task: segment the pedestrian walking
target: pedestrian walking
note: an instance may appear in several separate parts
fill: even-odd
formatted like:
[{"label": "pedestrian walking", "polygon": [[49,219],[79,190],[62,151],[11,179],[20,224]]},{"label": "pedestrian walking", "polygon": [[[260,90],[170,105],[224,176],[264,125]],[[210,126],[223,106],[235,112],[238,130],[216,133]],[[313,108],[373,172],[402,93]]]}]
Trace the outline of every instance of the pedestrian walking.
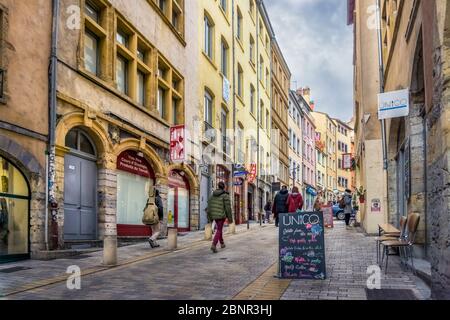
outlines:
[{"label": "pedestrian walking", "polygon": [[304,203],[303,198],[301,194],[299,191],[298,187],[294,187],[292,190],[292,194],[289,195],[287,200],[288,212],[290,213],[294,213],[298,211],[296,210],[302,210],[303,208]]},{"label": "pedestrian walking", "polygon": [[272,212],[272,202],[269,200],[266,204],[264,208],[266,216],[265,219],[266,217],[266,221],[269,225],[270,221],[270,217]]},{"label": "pedestrian walking", "polygon": [[208,202],[208,219],[210,223],[215,222],[217,227],[213,242],[211,249],[213,253],[217,253],[217,246],[219,241],[223,250],[226,246],[223,237],[223,227],[227,218],[229,223],[233,223],[233,218],[229,193],[225,191],[225,183],[219,181],[218,188],[214,193]]},{"label": "pedestrian walking", "polygon": [[315,212],[317,212],[321,211],[324,204],[324,199],[323,201],[322,195],[323,194],[319,193],[315,201],[314,206],[313,208]]},{"label": "pedestrian walking", "polygon": [[160,246],[157,242],[157,240],[161,233],[161,224],[164,218],[164,210],[162,198],[161,198],[159,190],[155,190],[155,204],[157,208],[158,216],[158,222],[155,224],[151,225],[152,235],[149,239],[150,246],[153,248],[160,247]]},{"label": "pedestrian walking", "polygon": [[352,190],[346,189],[344,194],[341,200],[341,204],[340,205],[344,207],[345,221],[347,229],[350,227],[350,219],[353,212],[352,201],[352,195],[351,191]]},{"label": "pedestrian walking", "polygon": [[283,186],[281,190],[277,194],[274,199],[273,205],[272,207],[272,211],[274,215],[275,221],[275,226],[278,227],[279,223],[279,214],[286,213],[288,213],[287,201],[289,194],[288,188],[287,186]]}]

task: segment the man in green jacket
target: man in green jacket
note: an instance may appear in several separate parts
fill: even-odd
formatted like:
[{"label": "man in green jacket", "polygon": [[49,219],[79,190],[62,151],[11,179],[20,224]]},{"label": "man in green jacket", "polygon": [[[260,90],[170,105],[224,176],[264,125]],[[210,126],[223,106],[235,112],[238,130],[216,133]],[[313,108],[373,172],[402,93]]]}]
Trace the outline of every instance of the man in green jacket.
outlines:
[{"label": "man in green jacket", "polygon": [[223,182],[219,182],[218,186],[218,190],[214,191],[212,196],[208,202],[208,207],[207,211],[208,215],[208,220],[210,223],[215,220],[217,228],[211,249],[213,253],[217,253],[217,245],[220,241],[222,250],[226,247],[223,238],[223,227],[227,218],[229,223],[233,223],[233,218],[231,206],[231,202],[229,194],[225,190],[225,185]]}]

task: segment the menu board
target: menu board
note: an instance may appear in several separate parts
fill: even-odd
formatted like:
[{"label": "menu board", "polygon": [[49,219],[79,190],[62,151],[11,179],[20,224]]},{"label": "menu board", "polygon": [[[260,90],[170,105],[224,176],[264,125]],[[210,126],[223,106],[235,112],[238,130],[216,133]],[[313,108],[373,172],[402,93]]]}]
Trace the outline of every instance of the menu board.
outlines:
[{"label": "menu board", "polygon": [[303,279],[322,280],[326,279],[325,243],[324,234],[324,218],[322,212],[301,212],[303,213],[280,214],[279,233],[279,253],[280,277],[284,279]]},{"label": "menu board", "polygon": [[321,210],[322,210],[324,218],[324,226],[327,228],[334,228],[334,219],[333,210],[332,206],[323,206]]}]

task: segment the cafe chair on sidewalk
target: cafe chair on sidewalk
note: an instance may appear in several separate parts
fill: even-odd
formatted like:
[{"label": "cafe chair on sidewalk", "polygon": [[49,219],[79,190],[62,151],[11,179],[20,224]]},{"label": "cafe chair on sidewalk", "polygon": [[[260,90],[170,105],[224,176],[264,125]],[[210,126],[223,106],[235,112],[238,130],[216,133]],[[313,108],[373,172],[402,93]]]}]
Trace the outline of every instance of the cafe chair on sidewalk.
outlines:
[{"label": "cafe chair on sidewalk", "polygon": [[386,233],[379,237],[375,238],[376,243],[377,257],[377,264],[380,265],[381,249],[381,243],[384,241],[389,241],[400,240],[404,239],[406,232],[407,217],[403,216],[402,216],[400,220],[400,228],[401,232],[399,233]]},{"label": "cafe chair on sidewalk", "polygon": [[407,226],[407,231],[405,235],[404,239],[392,240],[381,242],[381,244],[383,247],[383,256],[382,265],[385,256],[386,260],[385,272],[387,273],[388,268],[389,250],[391,248],[398,248],[400,253],[400,259],[405,259],[405,265],[407,265],[410,258],[413,273],[415,274],[414,262],[413,251],[413,245],[415,244],[415,240],[420,220],[420,217],[416,212],[408,217]]}]

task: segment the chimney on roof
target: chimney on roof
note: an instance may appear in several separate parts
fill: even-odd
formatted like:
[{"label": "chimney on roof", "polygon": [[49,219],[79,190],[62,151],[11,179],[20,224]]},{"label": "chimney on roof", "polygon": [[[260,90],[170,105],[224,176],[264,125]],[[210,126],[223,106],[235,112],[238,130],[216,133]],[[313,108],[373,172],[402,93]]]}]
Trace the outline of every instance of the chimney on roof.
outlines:
[{"label": "chimney on roof", "polygon": [[309,104],[310,104],[310,108],[314,111],[315,107],[315,103],[312,99]]},{"label": "chimney on roof", "polygon": [[311,98],[310,92],[311,92],[310,88],[308,87],[304,87],[306,88],[301,88],[297,89],[297,94],[302,96],[308,104],[310,104]]}]

